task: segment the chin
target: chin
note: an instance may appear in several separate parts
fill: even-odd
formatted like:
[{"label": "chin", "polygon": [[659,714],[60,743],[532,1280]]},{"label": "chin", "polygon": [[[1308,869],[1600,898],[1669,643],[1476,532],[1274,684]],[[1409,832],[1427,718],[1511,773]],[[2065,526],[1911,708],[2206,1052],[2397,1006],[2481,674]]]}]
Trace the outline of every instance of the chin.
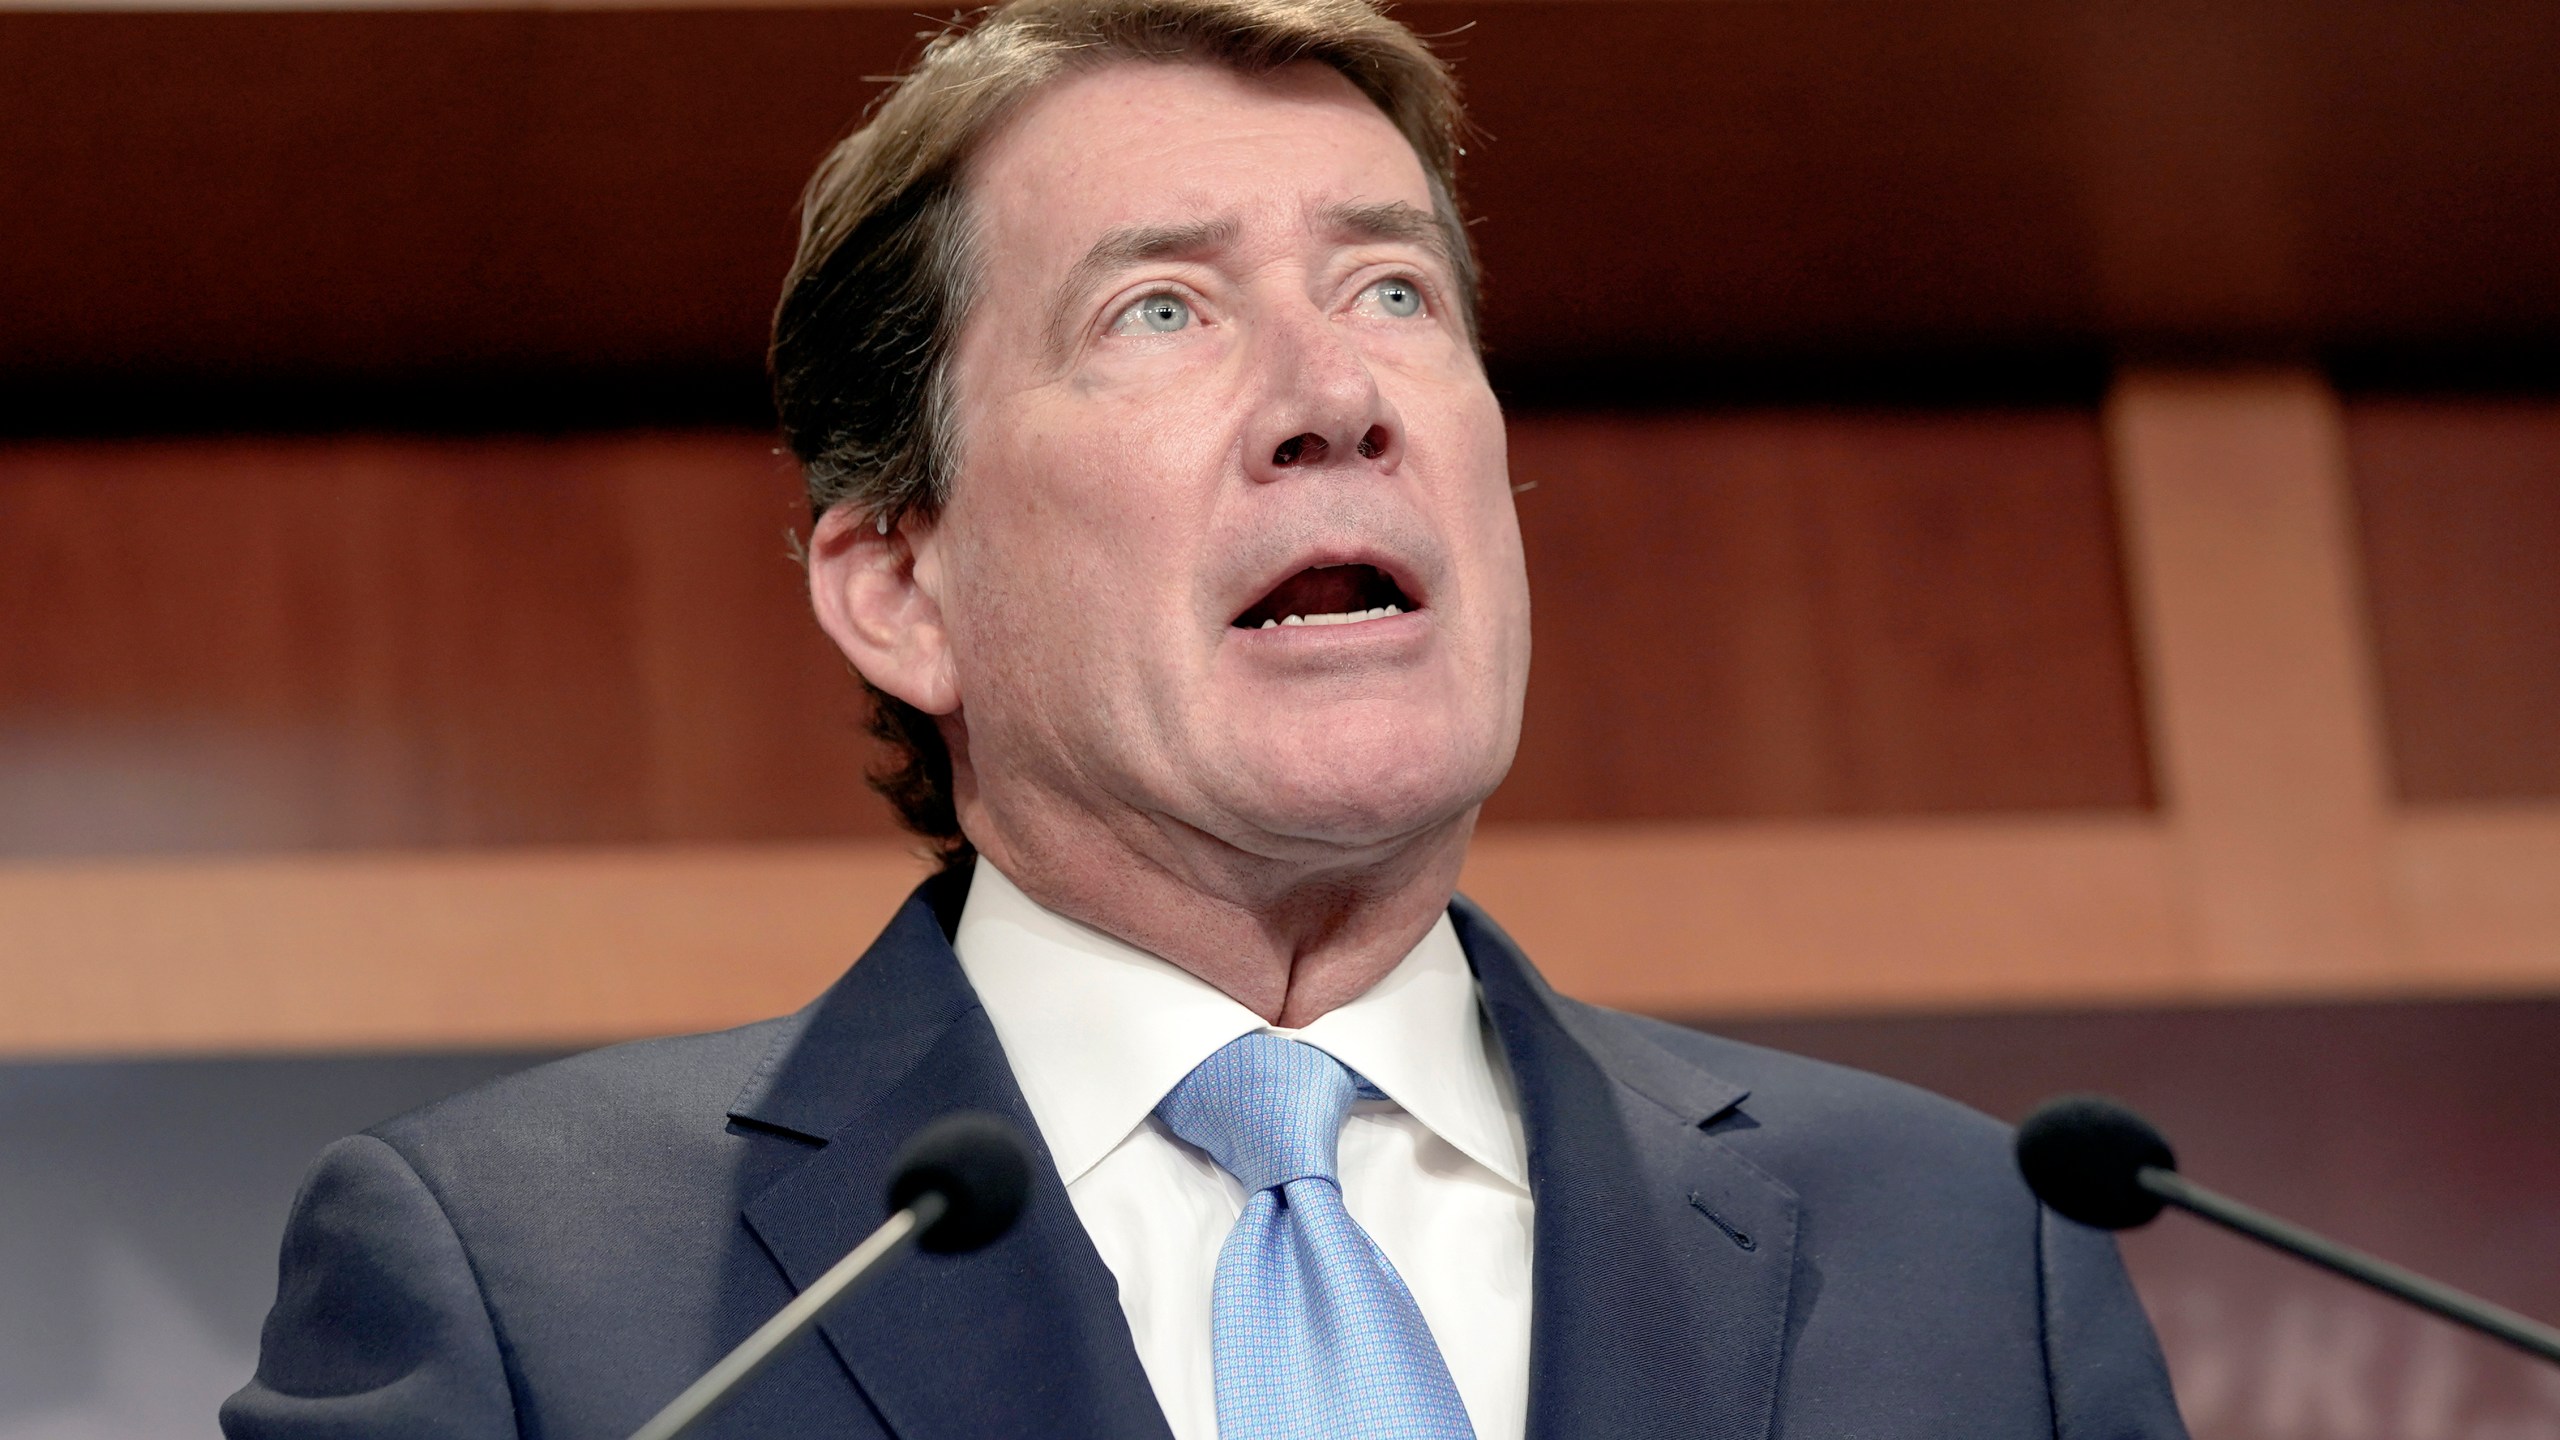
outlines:
[{"label": "chin", "polygon": [[1337,850],[1354,850],[1390,844],[1452,821],[1478,806],[1500,781],[1509,761],[1509,746],[1497,735],[1459,735],[1398,726],[1387,732],[1335,729],[1266,751],[1261,764],[1240,763],[1226,772],[1232,813],[1260,832]]}]

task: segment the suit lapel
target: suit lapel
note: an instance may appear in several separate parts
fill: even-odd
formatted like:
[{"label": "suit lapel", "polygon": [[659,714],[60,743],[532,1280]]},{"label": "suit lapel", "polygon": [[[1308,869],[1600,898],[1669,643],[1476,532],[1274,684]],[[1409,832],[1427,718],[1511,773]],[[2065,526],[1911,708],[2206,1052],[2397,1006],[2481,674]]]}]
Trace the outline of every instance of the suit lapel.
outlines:
[{"label": "suit lapel", "polygon": [[1452,912],[1520,1094],[1535,1202],[1529,1440],[1640,1440],[1654,1435],[1759,1440],[1770,1433],[1786,1333],[1797,1227],[1795,1194],[1708,1133],[1705,1127],[1734,1111],[1745,1092],[1670,1055],[1625,1019],[1563,1000],[1546,987],[1511,941],[1467,901]]},{"label": "suit lapel", "polygon": [[784,1037],[732,1112],[735,1119],[824,1141],[823,1147],[744,1206],[746,1220],[797,1289],[808,1285],[882,1219],[894,1152],[916,1131],[939,1115],[972,1108],[1005,1117],[1035,1146],[1034,1189],[1021,1219],[1008,1235],[976,1255],[904,1257],[821,1323],[824,1335],[886,1426],[902,1440],[1020,1437],[1170,1440],[1130,1338],[1113,1279],[1078,1221],[987,1019],[956,961],[936,909],[953,914],[966,881],[946,878],[919,890],[862,960]]},{"label": "suit lapel", "polygon": [[[1706,1131],[1735,1110],[1744,1092],[1665,1052],[1623,1019],[1557,998],[1499,929],[1463,899],[1452,910],[1520,1095],[1536,1202],[1529,1440],[1643,1440],[1654,1435],[1758,1440],[1770,1433],[1794,1272],[1796,1196]],[[829,1344],[887,1427],[902,1440],[1025,1439],[1170,1440],[1117,1302],[1116,1284],[1085,1234],[1043,1149],[1030,1202],[1014,1232],[975,1256],[908,1256],[821,1325]],[[1005,1117],[1039,1148],[1036,1126],[946,936],[966,880],[939,880],[918,891],[864,958],[788,1030],[732,1111],[734,1119],[824,1143],[745,1206],[745,1219],[796,1288],[810,1283],[882,1219],[891,1158],[906,1138],[938,1115],[973,1108]]]}]

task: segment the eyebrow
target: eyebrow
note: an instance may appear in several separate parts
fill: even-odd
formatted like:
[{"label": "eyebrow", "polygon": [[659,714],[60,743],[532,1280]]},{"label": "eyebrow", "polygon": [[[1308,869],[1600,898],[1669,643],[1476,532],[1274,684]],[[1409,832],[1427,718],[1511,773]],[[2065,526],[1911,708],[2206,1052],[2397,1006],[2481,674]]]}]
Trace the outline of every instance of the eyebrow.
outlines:
[{"label": "eyebrow", "polygon": [[1123,268],[1152,260],[1203,255],[1232,244],[1241,227],[1231,218],[1176,225],[1124,227],[1105,234],[1071,268],[1053,292],[1049,310],[1048,339],[1053,354],[1065,351],[1069,321],[1079,298],[1105,278]]},{"label": "eyebrow", "polygon": [[1412,243],[1426,249],[1445,266],[1451,261],[1446,230],[1439,215],[1402,201],[1379,202],[1338,204],[1324,209],[1318,217],[1320,227],[1348,241]]},{"label": "eyebrow", "polygon": [[[1233,244],[1241,230],[1234,219],[1216,219],[1185,224],[1126,227],[1107,233],[1080,257],[1052,293],[1046,337],[1053,355],[1068,350],[1068,329],[1079,298],[1117,270],[1152,260],[1200,257]],[[1317,229],[1341,241],[1410,243],[1425,249],[1445,269],[1454,267],[1446,226],[1437,214],[1402,201],[1335,204],[1315,216]]]}]

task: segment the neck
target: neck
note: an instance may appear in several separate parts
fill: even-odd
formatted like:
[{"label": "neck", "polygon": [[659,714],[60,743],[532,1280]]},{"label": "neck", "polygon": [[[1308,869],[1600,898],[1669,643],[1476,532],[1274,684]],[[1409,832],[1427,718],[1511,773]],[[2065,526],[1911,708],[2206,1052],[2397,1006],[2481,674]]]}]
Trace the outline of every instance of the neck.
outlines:
[{"label": "neck", "polygon": [[994,812],[962,782],[962,825],[982,855],[1042,906],[1155,954],[1205,980],[1272,1024],[1297,1029],[1366,992],[1406,957],[1443,913],[1453,895],[1477,813],[1476,807],[1401,838],[1362,847],[1262,855],[1165,817],[1121,816],[1115,821],[1064,809],[1044,815]]}]

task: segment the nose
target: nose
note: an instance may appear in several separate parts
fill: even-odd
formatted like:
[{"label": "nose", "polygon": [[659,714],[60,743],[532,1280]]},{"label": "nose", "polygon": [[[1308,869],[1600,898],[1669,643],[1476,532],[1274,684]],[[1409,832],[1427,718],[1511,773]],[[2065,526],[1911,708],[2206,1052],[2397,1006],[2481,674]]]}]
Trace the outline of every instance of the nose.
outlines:
[{"label": "nose", "polygon": [[1330,318],[1311,308],[1300,314],[1269,318],[1260,328],[1257,363],[1265,372],[1264,398],[1246,437],[1248,473],[1265,483],[1324,471],[1387,475],[1399,466],[1404,448],[1403,424],[1352,337]]}]

